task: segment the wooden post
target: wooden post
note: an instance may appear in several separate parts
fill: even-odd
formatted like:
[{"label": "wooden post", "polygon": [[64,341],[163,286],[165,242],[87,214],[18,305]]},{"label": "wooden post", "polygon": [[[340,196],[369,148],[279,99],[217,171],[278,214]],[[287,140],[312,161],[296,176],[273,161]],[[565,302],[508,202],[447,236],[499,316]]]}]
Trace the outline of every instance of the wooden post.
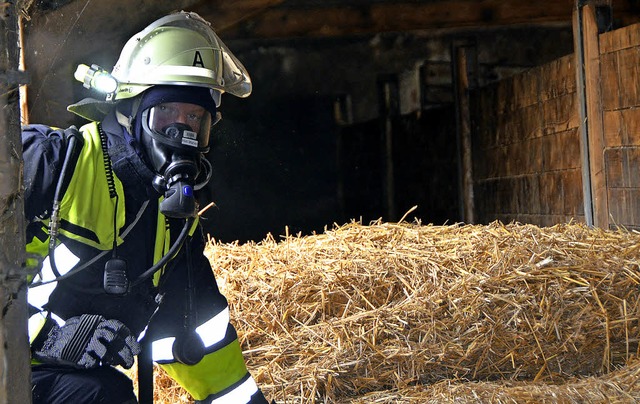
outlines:
[{"label": "wooden post", "polygon": [[19,85],[26,83],[26,76],[17,69],[19,61],[17,8],[14,2],[5,2],[0,20],[0,91],[0,247],[1,251],[0,268],[0,403],[31,403],[30,353],[27,326],[26,277],[23,268],[26,259],[25,246],[25,225],[22,183],[22,147],[20,129]]},{"label": "wooden post", "polygon": [[[29,115],[27,97],[27,88],[26,84],[21,85],[19,94],[20,100],[21,125],[25,125],[29,124]],[[18,29],[19,37],[19,45],[20,51],[19,64],[19,68],[22,72],[26,70],[25,63],[25,51],[24,46],[25,42],[24,37],[24,18],[21,14],[18,18],[19,30]]]},{"label": "wooden post", "polygon": [[342,94],[337,96],[334,102],[334,116],[335,122],[338,127],[338,131],[336,143],[336,164],[338,173],[336,190],[337,198],[340,210],[340,217],[348,220],[346,212],[347,208],[345,184],[345,163],[352,157],[345,154],[344,145],[346,133],[345,126],[353,125],[353,113],[351,97],[349,94]]},{"label": "wooden post", "polygon": [[577,92],[580,121],[580,143],[582,166],[583,193],[585,217],[587,225],[605,228],[609,227],[609,217],[604,159],[604,136],[600,73],[599,32],[595,5],[585,3],[595,3],[578,0],[573,17],[574,38],[576,62]]},{"label": "wooden post", "polygon": [[473,178],[470,99],[469,90],[474,79],[471,74],[476,71],[476,50],[474,46],[467,43],[454,41],[452,48],[452,67],[455,103],[458,158],[458,174],[460,215],[465,223],[475,223],[474,183]]},{"label": "wooden post", "polygon": [[392,221],[397,219],[395,199],[395,191],[393,149],[393,122],[399,114],[399,85],[397,76],[393,75],[380,77],[378,84],[380,108],[380,117],[382,124],[381,137],[383,160],[382,164],[383,172],[383,203],[387,216],[387,220]]}]

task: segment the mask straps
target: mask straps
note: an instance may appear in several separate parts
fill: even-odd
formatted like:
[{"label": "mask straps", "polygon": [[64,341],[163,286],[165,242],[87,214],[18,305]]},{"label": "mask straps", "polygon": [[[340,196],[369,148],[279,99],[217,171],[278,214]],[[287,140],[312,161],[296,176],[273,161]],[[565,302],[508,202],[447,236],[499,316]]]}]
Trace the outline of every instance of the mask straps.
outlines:
[{"label": "mask straps", "polygon": [[136,97],[133,101],[130,116],[127,116],[116,108],[116,117],[119,124],[126,128],[129,134],[133,136],[133,121],[142,100],[142,97]]}]

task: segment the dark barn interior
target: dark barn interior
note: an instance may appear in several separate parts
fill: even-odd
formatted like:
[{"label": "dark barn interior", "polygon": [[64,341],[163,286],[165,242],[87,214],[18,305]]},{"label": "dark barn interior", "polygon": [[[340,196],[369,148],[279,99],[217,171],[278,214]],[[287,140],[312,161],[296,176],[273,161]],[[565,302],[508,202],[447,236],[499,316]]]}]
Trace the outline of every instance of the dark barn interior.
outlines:
[{"label": "dark barn interior", "polygon": [[[638,111],[638,28],[625,31],[626,46],[603,37],[640,21],[640,5],[634,0],[606,1],[546,0],[527,2],[516,0],[334,1],[330,0],[152,1],[111,0],[107,2],[35,0],[24,6],[24,62],[31,81],[28,90],[28,122],[63,126],[83,123],[66,111],[66,106],[90,94],[72,76],[78,63],[97,64],[110,71],[125,40],[167,12],[183,9],[196,12],[212,23],[218,34],[248,69],[255,87],[247,100],[223,95],[223,119],[214,130],[215,142],[209,156],[214,168],[213,180],[200,197],[202,205],[216,203],[202,215],[206,230],[218,240],[261,240],[266,234],[309,233],[354,219],[367,223],[374,220],[397,221],[415,206],[407,217],[435,224],[460,222],[487,223],[497,219],[544,225],[574,220],[609,227],[615,225],[640,226],[638,167]],[[585,33],[600,35],[598,64],[578,63],[592,48]],[[600,122],[600,152],[594,152],[594,129],[590,128],[591,138],[585,137],[584,114],[590,114],[589,124]],[[596,102],[580,83],[591,74],[601,74]],[[595,27],[590,31],[579,10],[586,4],[593,6]],[[618,88],[606,88],[607,73],[612,83],[621,83]]]}]

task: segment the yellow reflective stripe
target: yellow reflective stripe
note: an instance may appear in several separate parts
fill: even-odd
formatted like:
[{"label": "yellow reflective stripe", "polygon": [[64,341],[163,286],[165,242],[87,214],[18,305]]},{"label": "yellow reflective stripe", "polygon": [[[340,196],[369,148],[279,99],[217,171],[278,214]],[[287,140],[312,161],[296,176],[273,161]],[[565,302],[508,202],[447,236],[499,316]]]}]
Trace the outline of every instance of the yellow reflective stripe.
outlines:
[{"label": "yellow reflective stripe", "polygon": [[30,345],[34,341],[44,326],[47,320],[47,316],[48,316],[57,323],[58,326],[62,326],[66,323],[63,319],[53,313],[49,313],[46,311],[41,311],[31,316],[28,320],[28,330]]},{"label": "yellow reflective stripe", "polygon": [[[82,170],[74,170],[69,186],[60,204],[60,216],[73,225],[83,229],[89,229],[94,232],[97,237],[97,241],[88,238],[71,230],[60,229],[60,233],[70,238],[101,250],[108,250],[112,248],[114,237],[113,230],[113,223],[115,211],[115,199],[110,197],[99,134],[96,122],[81,127],[84,143],[77,165],[83,168]],[[115,189],[118,195],[118,216],[116,220],[116,226],[118,230],[124,226],[125,220],[124,196],[122,183],[113,175]],[[123,243],[119,236],[117,240],[118,244]]]},{"label": "yellow reflective stripe", "polygon": [[198,226],[199,220],[199,216],[196,216],[191,227],[189,231],[189,236],[193,236]]},{"label": "yellow reflective stripe", "polygon": [[191,366],[178,363],[160,365],[165,371],[197,400],[202,400],[212,394],[216,394],[240,381],[247,373],[241,348],[237,339],[225,347],[215,352],[206,355],[198,364]]},{"label": "yellow reflective stripe", "polygon": [[[44,241],[39,239],[38,237],[34,236],[26,245],[26,252],[34,256],[28,257],[27,256],[25,264],[31,271],[32,268],[34,273],[39,273],[42,269],[43,259],[48,255],[49,245],[49,238],[47,237]],[[31,283],[36,275],[27,275],[27,282]],[[36,256],[40,256],[39,260]]]},{"label": "yellow reflective stripe", "polygon": [[[156,237],[154,251],[154,256],[153,260],[154,264],[158,262],[170,248],[170,230],[163,214],[158,213],[156,231]],[[155,272],[153,278],[154,286],[158,286],[160,277],[161,277],[164,268],[162,268]],[[158,201],[158,212],[159,212],[159,204],[163,198]]]},{"label": "yellow reflective stripe", "polygon": [[[171,240],[169,227],[163,214],[158,213],[158,218],[156,230],[156,239],[154,253],[154,264],[158,262],[169,250],[171,246],[170,242]],[[195,217],[192,225],[189,230],[189,236],[193,236],[193,235],[198,227],[199,217]],[[154,273],[153,281],[155,286],[158,286],[164,267]],[[159,206],[164,198],[162,196],[158,202],[158,212],[160,208]]]},{"label": "yellow reflective stripe", "polygon": [[38,312],[30,317],[28,320],[28,327],[29,343],[31,344],[35,339],[46,322],[46,312]]},{"label": "yellow reflective stripe", "polygon": [[[69,225],[60,228],[60,233],[67,237],[100,250],[111,250],[114,238],[113,225],[115,210],[115,198],[110,198],[106,172],[97,124],[93,122],[80,128],[84,142],[77,164],[84,168],[80,170],[74,170],[67,190],[64,195],[60,205],[60,218]],[[122,184],[118,178],[113,176],[115,189],[119,196],[118,201],[118,216],[116,220],[116,226],[118,230],[124,226],[125,220],[123,189]],[[37,247],[46,243],[33,239],[27,247],[27,251],[41,253],[42,248]],[[122,243],[122,239],[117,237],[118,244]]]}]

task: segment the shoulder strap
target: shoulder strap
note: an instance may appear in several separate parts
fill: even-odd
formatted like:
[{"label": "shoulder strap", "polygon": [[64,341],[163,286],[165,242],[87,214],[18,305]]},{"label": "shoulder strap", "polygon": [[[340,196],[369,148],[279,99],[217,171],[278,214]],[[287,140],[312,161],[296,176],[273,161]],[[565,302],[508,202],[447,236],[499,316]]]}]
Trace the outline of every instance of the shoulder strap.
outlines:
[{"label": "shoulder strap", "polygon": [[69,185],[72,176],[78,161],[84,142],[83,137],[75,126],[71,126],[63,131],[66,151],[64,160],[61,169],[58,182],[54,196],[54,201],[60,202]]}]

